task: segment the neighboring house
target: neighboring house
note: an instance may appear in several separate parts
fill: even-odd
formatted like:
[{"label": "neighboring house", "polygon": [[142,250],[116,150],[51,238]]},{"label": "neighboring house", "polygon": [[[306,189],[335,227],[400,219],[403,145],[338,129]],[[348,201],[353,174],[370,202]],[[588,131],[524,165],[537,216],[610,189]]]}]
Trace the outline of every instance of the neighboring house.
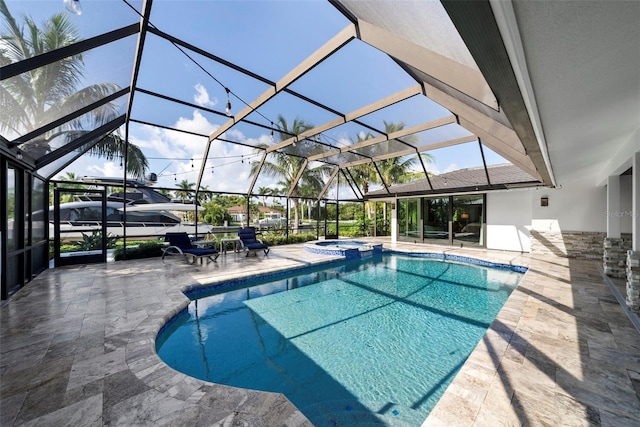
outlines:
[{"label": "neighboring house", "polygon": [[227,208],[227,211],[231,216],[233,222],[239,222],[243,223],[246,222],[247,216],[247,207],[244,205],[237,205],[239,206],[234,206]]},{"label": "neighboring house", "polygon": [[[237,222],[246,223],[247,219],[247,205],[239,205],[237,206],[233,206],[227,209],[227,211],[231,216],[233,222]],[[283,213],[279,210],[274,209],[270,207],[259,205],[258,210],[260,214],[260,217],[271,217],[279,215]],[[251,218],[251,222],[256,222],[258,219],[258,217]],[[255,213],[252,214],[255,215]]]}]

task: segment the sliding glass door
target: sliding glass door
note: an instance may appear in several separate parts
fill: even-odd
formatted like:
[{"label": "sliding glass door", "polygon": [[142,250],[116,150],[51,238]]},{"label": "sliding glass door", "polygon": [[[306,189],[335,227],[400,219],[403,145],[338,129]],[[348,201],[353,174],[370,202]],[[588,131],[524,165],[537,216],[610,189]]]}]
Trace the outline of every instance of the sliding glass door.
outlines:
[{"label": "sliding glass door", "polygon": [[465,244],[484,245],[484,199],[483,195],[468,195],[463,196],[453,196],[453,203],[452,227],[454,244],[459,243]]},{"label": "sliding glass door", "polygon": [[445,244],[452,244],[458,246],[485,246],[485,197],[482,193],[472,195],[465,195],[398,199],[398,240],[405,241]]},{"label": "sliding glass door", "polygon": [[410,199],[400,199],[398,205],[398,239],[406,241],[422,241],[421,230],[421,220],[420,199],[416,198]]},{"label": "sliding glass door", "polygon": [[423,198],[423,205],[424,218],[423,223],[423,236],[425,241],[436,240],[440,243],[447,242],[449,241],[449,228],[450,204],[449,197],[445,197],[441,198]]}]

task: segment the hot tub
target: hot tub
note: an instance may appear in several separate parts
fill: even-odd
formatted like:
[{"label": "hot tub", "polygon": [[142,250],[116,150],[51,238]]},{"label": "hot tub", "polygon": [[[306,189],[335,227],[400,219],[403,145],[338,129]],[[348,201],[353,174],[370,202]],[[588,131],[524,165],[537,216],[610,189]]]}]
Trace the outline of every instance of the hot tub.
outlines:
[{"label": "hot tub", "polygon": [[375,254],[382,254],[382,244],[372,243],[354,240],[331,240],[324,240],[305,243],[305,250],[312,253],[339,256],[343,256],[347,259],[358,259],[372,256]]}]

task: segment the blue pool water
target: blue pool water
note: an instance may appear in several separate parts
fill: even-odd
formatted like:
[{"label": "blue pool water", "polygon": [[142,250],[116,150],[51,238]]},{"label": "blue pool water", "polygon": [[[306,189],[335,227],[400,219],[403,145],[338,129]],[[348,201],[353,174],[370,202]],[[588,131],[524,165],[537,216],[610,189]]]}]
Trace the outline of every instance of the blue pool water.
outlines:
[{"label": "blue pool water", "polygon": [[159,356],[170,366],[191,376],[226,385],[284,393],[316,426],[355,425],[420,425],[443,393],[523,275],[513,271],[391,254],[386,254],[365,260],[344,262],[335,267],[323,270],[310,270],[264,282],[255,281],[207,295],[203,294],[159,334],[156,345]]}]

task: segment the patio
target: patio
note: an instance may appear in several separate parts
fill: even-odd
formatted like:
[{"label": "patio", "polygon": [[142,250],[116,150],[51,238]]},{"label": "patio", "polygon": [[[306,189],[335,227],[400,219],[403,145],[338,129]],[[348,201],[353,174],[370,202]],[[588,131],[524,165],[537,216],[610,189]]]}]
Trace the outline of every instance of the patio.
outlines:
[{"label": "patio", "polygon": [[[36,277],[32,283],[1,304],[0,425],[227,425],[311,425],[282,395],[233,388],[195,380],[169,368],[155,355],[154,342],[158,329],[188,302],[180,290],[186,286],[328,261],[331,257],[304,252],[302,244],[274,247],[268,256],[249,257],[231,251],[208,265],[188,265],[178,259],[124,261],[51,269]],[[474,249],[460,249],[390,242],[386,239],[374,239],[390,249],[455,253],[491,261],[524,265],[530,268],[485,335],[423,425],[429,426],[568,425],[636,426],[640,424],[640,335],[602,278],[595,261]]]}]

